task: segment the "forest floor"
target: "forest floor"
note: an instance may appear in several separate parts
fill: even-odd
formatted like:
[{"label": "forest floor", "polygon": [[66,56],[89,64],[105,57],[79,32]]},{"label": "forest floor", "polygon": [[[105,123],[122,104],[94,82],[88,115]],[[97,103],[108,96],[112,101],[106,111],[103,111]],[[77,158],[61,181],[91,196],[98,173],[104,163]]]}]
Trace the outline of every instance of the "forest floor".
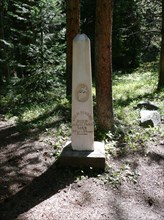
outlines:
[{"label": "forest floor", "polygon": [[[83,220],[140,220],[164,220],[164,141],[159,138],[158,133],[146,144],[144,153],[138,152],[129,155],[113,157],[109,155],[106,156],[106,161],[107,167],[105,171],[99,171],[91,169],[86,170],[65,168],[65,169],[59,168],[53,155],[54,147],[50,144],[52,136],[45,133],[38,135],[38,129],[25,131],[21,131],[13,121],[7,120],[0,114],[0,220],[10,220],[14,219],[21,220],[65,220],[69,219],[74,220],[78,219]],[[164,120],[162,120],[162,126],[164,129]]]}]

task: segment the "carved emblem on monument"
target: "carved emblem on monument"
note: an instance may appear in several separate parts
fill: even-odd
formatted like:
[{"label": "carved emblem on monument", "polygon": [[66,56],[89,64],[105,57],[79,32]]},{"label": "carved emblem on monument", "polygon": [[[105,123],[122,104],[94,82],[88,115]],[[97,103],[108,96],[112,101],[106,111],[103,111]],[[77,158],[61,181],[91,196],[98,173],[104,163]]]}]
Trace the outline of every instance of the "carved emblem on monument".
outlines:
[{"label": "carved emblem on monument", "polygon": [[76,92],[76,97],[79,102],[84,102],[88,100],[89,96],[89,90],[87,86],[88,85],[83,84],[79,84],[77,87]]}]

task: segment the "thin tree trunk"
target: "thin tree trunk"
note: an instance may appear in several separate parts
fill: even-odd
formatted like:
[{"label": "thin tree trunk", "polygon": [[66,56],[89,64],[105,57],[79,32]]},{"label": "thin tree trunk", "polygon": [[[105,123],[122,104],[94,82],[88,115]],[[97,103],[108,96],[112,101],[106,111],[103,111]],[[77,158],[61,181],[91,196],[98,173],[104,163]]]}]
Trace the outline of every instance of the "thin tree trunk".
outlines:
[{"label": "thin tree trunk", "polygon": [[0,40],[1,38],[0,45],[0,60],[1,58],[0,65],[0,84],[4,83],[3,82],[3,78],[6,78],[7,81],[9,77],[9,68],[6,60],[7,58],[7,54],[4,42],[3,41],[3,40],[6,41],[4,33],[4,14],[2,10],[4,9],[1,9],[0,14]]},{"label": "thin tree trunk", "polygon": [[163,87],[164,85],[164,0],[162,0],[162,40],[161,45],[160,60],[160,66],[159,77],[158,88]]},{"label": "thin tree trunk", "polygon": [[[3,14],[1,10],[0,12],[0,39],[1,41],[3,38]],[[4,65],[3,61],[1,61],[0,61],[0,84],[2,84],[3,80],[3,63]],[[3,49],[3,44],[0,40],[0,59],[2,60],[3,58],[3,54],[2,47]]]},{"label": "thin tree trunk", "polygon": [[96,45],[95,44],[96,50],[96,88],[97,110],[97,124],[100,129],[105,130],[110,130],[113,128],[114,122],[113,116],[112,95],[112,81],[111,77],[112,69],[112,58],[111,54],[112,48],[112,0],[97,0],[96,11],[96,37],[95,41]]},{"label": "thin tree trunk", "polygon": [[80,32],[80,0],[67,0],[66,2],[67,6],[67,10],[66,17],[67,22],[66,29],[67,29],[66,33],[67,49],[66,68],[66,84],[67,90],[66,88],[66,93],[68,97],[71,96],[72,88],[72,45],[74,37]]}]

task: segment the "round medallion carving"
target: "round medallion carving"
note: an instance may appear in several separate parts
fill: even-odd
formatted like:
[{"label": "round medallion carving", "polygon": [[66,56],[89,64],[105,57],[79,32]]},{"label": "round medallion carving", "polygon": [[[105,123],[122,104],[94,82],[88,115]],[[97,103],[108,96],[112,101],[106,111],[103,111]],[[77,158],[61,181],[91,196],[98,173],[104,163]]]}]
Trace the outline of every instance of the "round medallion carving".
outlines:
[{"label": "round medallion carving", "polygon": [[76,93],[76,97],[79,102],[84,102],[88,100],[89,96],[89,90],[87,85],[85,84],[80,84],[77,86]]}]

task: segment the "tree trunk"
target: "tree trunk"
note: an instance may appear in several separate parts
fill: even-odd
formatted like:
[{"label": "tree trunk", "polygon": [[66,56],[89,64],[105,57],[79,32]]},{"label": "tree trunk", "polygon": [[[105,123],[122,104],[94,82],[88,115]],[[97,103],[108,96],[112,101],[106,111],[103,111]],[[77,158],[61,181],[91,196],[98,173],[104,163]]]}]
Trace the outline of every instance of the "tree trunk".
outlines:
[{"label": "tree trunk", "polygon": [[112,81],[111,77],[112,67],[112,59],[111,55],[112,47],[112,0],[97,0],[96,4],[96,37],[95,41],[96,55],[96,90],[97,112],[97,124],[100,129],[105,130],[110,130],[113,128],[114,122],[113,114],[112,97]]},{"label": "tree trunk", "polygon": [[67,90],[66,88],[66,93],[68,97],[71,96],[72,88],[72,46],[74,37],[80,32],[80,0],[67,0],[66,5],[67,3],[66,21],[67,19],[66,30],[67,30],[66,33],[67,49],[66,68],[66,84]]},{"label": "tree trunk", "polygon": [[160,68],[159,75],[158,88],[160,88],[164,86],[164,0],[162,0],[162,40],[161,45],[160,60]]},{"label": "tree trunk", "polygon": [[2,41],[6,41],[4,33],[4,16],[3,9],[1,6],[0,13],[0,84],[3,84],[3,79],[5,78],[7,81],[9,77],[9,68],[7,62],[7,49],[4,42]]},{"label": "tree trunk", "polygon": [[[0,41],[0,60],[1,58],[0,65],[0,84],[4,83],[3,82],[3,76],[4,72],[3,74],[4,64],[3,58],[4,56],[3,45],[2,41]],[[2,40],[4,39],[3,28],[3,14],[0,8],[0,40]]]}]

